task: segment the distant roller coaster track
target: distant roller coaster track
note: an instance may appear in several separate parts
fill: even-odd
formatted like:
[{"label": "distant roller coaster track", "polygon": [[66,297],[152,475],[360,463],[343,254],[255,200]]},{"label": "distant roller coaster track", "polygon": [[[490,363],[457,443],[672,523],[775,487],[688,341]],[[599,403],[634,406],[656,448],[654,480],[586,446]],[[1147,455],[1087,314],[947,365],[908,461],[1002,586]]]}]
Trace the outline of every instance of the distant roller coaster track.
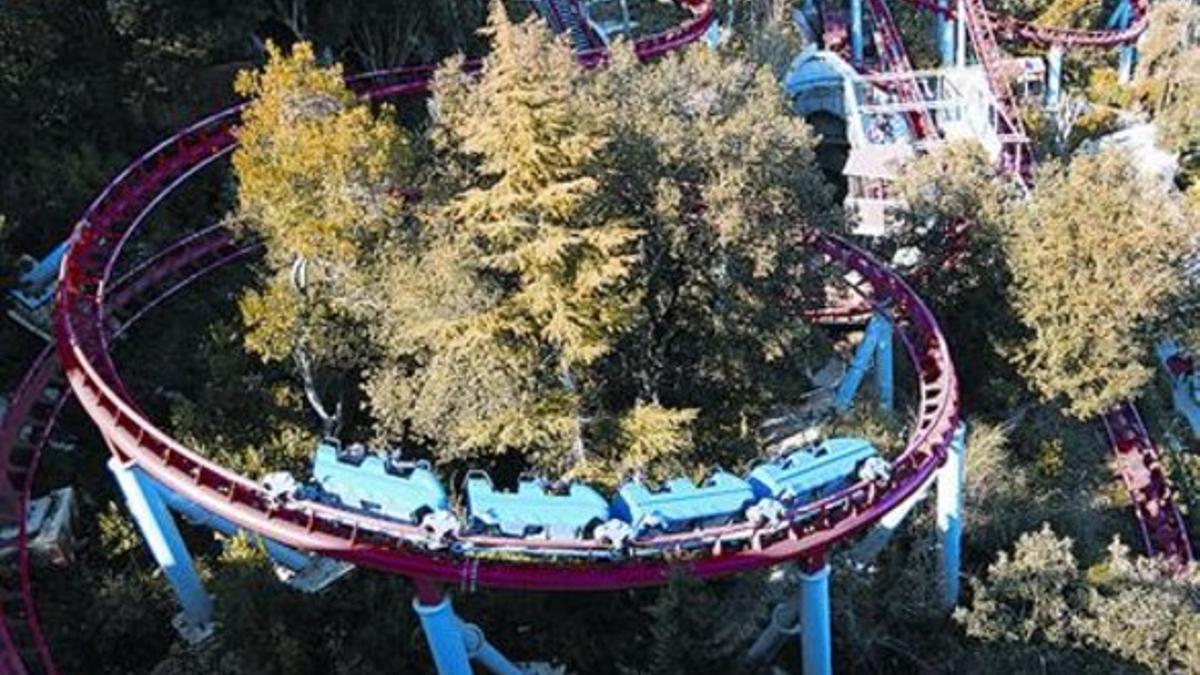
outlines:
[{"label": "distant roller coaster track", "polygon": [[[19,491],[20,514],[28,503],[38,462],[60,412],[72,393],[101,431],[115,454],[138,464],[158,483],[245,529],[295,547],[420,580],[488,587],[566,591],[612,589],[661,584],[673,565],[684,565],[701,577],[734,574],[791,560],[822,557],[834,545],[863,531],[928,483],[943,460],[960,415],[957,383],[946,341],[930,311],[900,276],[851,243],[816,231],[799,234],[801,243],[863,279],[862,294],[877,306],[888,305],[918,383],[917,416],[904,451],[892,461],[892,476],[886,486],[859,483],[819,501],[790,508],[782,524],[765,531],[747,523],[634,540],[628,555],[615,557],[604,547],[585,541],[521,541],[526,559],[504,559],[511,538],[461,535],[439,550],[431,550],[420,528],[307,503],[302,506],[274,501],[257,483],[225,469],[180,444],[143,415],[121,381],[111,355],[110,341],[134,322],[203,275],[244,258],[248,250],[217,227],[189,234],[118,278],[113,274],[125,245],[160,202],[199,171],[229,154],[236,146],[235,129],[243,106],[236,106],[199,121],[148,151],[110,182],[79,220],[61,270],[54,311],[56,345],[41,352],[16,392],[0,428],[0,464],[8,483]],[[28,546],[21,521],[18,588],[7,594],[0,631],[0,668],[9,673],[57,672],[37,619],[29,577]],[[1146,28],[1145,3],[1136,0],[1131,26],[1118,32],[1052,29],[986,12],[979,0],[968,0],[968,28],[1019,40],[1072,47],[1113,47],[1131,42]],[[1135,485],[1152,497],[1167,497],[1167,509],[1152,499],[1151,513],[1137,512],[1149,550],[1190,558],[1190,548],[1164,478],[1157,494],[1154,481]],[[428,92],[435,66],[425,65],[366,74],[347,79],[355,93],[377,101]],[[707,32],[715,19],[710,0],[682,0],[694,16],[676,28],[634,42],[637,55],[648,60],[695,41]],[[1105,423],[1115,446],[1142,455],[1148,446],[1144,428],[1130,406],[1123,417]],[[584,66],[595,66],[607,58],[603,49],[588,49],[578,54]],[[44,397],[45,385],[61,376],[68,383],[52,401]],[[986,68],[996,55],[976,40],[977,51]],[[917,6],[954,15],[925,0],[905,0]],[[23,428],[33,432],[25,441],[18,438]]]}]

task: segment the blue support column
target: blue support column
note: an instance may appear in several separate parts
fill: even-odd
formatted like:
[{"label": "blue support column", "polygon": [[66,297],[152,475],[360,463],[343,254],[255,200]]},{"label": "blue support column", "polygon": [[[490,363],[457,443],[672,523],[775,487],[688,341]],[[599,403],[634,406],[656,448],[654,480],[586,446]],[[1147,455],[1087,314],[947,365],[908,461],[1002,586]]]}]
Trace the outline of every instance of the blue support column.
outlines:
[{"label": "blue support column", "polygon": [[864,60],[863,10],[863,0],[850,0],[850,31],[852,54],[852,58],[856,64],[861,64]]},{"label": "blue support column", "polygon": [[[1132,44],[1121,47],[1119,55],[1118,73],[1120,83],[1125,84],[1129,83],[1132,78],[1133,69],[1136,59],[1136,47]],[[1124,29],[1129,27],[1132,19],[1132,7],[1129,0],[1122,0],[1109,18],[1108,29]]]},{"label": "blue support column", "polygon": [[1052,45],[1047,55],[1047,67],[1045,101],[1046,108],[1056,111],[1060,103],[1061,93],[1063,47],[1057,44]]},{"label": "blue support column", "polygon": [[955,22],[947,15],[951,8],[951,0],[938,0],[937,5],[940,11],[936,16],[935,27],[935,39],[940,56],[942,67],[950,67],[954,64],[955,54]]},{"label": "blue support column", "polygon": [[1118,72],[1120,84],[1128,84],[1132,79],[1133,70],[1136,60],[1136,47],[1131,44],[1120,48]]},{"label": "blue support column", "polygon": [[[704,38],[706,45],[711,49],[718,49],[722,40],[722,35],[720,23],[718,19],[714,18],[706,32]],[[626,36],[631,35],[627,31]]]},{"label": "blue support column", "polygon": [[894,408],[894,386],[893,333],[891,321],[885,316],[877,313],[876,318],[881,325],[875,351],[874,361],[876,390],[879,397],[879,406],[885,413],[891,413]]},{"label": "blue support column", "polygon": [[444,596],[436,604],[423,604],[419,598],[414,599],[413,608],[418,615],[439,675],[473,675],[467,649],[461,629],[459,620],[454,613],[449,598]]},{"label": "blue support column", "polygon": [[474,625],[460,621],[461,635],[470,658],[477,662],[494,675],[523,675],[523,671],[510,661],[493,646],[488,642],[481,629]]},{"label": "blue support column", "polygon": [[937,480],[936,513],[937,534],[941,554],[939,564],[941,598],[944,609],[952,609],[958,602],[960,587],[963,493],[963,484],[965,477],[965,457],[966,425],[961,422],[954,434],[945,463],[939,471]]},{"label": "blue support column", "polygon": [[522,675],[523,671],[490,644],[479,627],[462,621],[454,612],[449,596],[442,594],[433,584],[417,581],[417,595],[412,605],[420,618],[439,675],[471,675],[473,671],[469,661],[474,660],[494,675]]},{"label": "blue support column", "polygon": [[234,537],[245,534],[262,546],[275,563],[294,572],[299,572],[309,564],[310,560],[305,554],[272,540],[245,532],[234,523],[206,511],[183,497],[164,488],[157,484],[153,484],[161,497],[170,508],[192,522],[219,532],[227,537]]},{"label": "blue support column", "polygon": [[[891,406],[891,337],[892,327],[889,319],[881,313],[875,313],[865,328],[862,340],[857,347],[854,356],[846,373],[835,392],[835,408],[840,414],[848,411],[868,369],[873,365],[877,366],[877,384],[880,385],[881,405],[885,404],[883,397],[885,393],[882,387],[886,378],[887,408]],[[880,354],[879,347],[882,340],[887,340],[886,355]],[[884,366],[887,370],[886,374],[878,371],[878,366]]]},{"label": "blue support column", "polygon": [[802,675],[832,675],[831,625],[829,585],[830,567],[826,561],[820,568],[812,572],[801,572],[800,577],[800,623],[802,666]]},{"label": "blue support column", "polygon": [[1107,21],[1106,28],[1110,30],[1115,29],[1119,26],[1127,25],[1131,8],[1130,3],[1126,0],[1122,0],[1114,10]]},{"label": "blue support column", "polygon": [[212,634],[213,603],[204,588],[172,516],[151,480],[136,465],[123,463],[114,457],[107,464],[114,475],[132,514],[153,556],[166,576],[182,607],[181,618],[176,619],[176,627],[184,638],[197,643]]},{"label": "blue support column", "polygon": [[956,19],[955,23],[956,43],[955,62],[957,66],[961,68],[966,66],[966,57],[967,39],[965,13],[965,7],[964,0],[957,0],[956,9]]},{"label": "blue support column", "polygon": [[64,241],[57,246],[20,277],[13,295],[31,311],[49,302],[53,295],[55,283],[61,262],[69,246],[69,241]]}]

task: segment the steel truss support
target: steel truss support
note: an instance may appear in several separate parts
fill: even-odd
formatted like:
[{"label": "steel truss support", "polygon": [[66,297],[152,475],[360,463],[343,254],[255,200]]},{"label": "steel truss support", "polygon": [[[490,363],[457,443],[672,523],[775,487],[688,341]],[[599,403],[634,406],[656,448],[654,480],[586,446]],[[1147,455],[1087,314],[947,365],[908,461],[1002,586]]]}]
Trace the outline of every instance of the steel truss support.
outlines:
[{"label": "steel truss support", "polygon": [[878,402],[881,410],[890,414],[894,408],[894,368],[893,329],[891,320],[884,314],[878,313],[872,318],[880,323],[879,336],[874,355],[874,368],[876,391],[879,398]]},{"label": "steel truss support", "polygon": [[832,656],[830,602],[829,584],[830,568],[827,560],[822,560],[819,567],[800,572],[800,625],[802,668],[803,675],[832,675]]},{"label": "steel truss support", "polygon": [[940,552],[939,565],[941,600],[944,608],[949,609],[957,605],[960,589],[961,545],[963,522],[963,485],[965,476],[966,423],[959,423],[948,450],[946,462],[939,471],[937,482],[936,505],[936,525]]},{"label": "steel truss support", "polygon": [[881,312],[876,312],[869,321],[849,367],[835,393],[835,408],[840,414],[848,411],[852,405],[855,396],[868,370],[874,367],[876,389],[881,409],[890,413],[894,406],[893,355],[893,328],[890,318]]},{"label": "steel truss support", "polygon": [[449,597],[429,584],[424,582],[418,584],[418,592],[413,601],[413,607],[420,620],[439,675],[472,675],[471,660],[476,661],[494,675],[522,675],[523,671],[505,657],[487,641],[481,629],[473,624],[465,623],[455,614]]},{"label": "steel truss support", "polygon": [[193,644],[201,642],[211,636],[213,631],[213,601],[205,590],[172,515],[153,482],[140,467],[113,457],[108,462],[109,469],[114,475],[129,508],[153,556],[168,580],[182,608],[182,612],[175,618],[174,625],[184,639]]}]

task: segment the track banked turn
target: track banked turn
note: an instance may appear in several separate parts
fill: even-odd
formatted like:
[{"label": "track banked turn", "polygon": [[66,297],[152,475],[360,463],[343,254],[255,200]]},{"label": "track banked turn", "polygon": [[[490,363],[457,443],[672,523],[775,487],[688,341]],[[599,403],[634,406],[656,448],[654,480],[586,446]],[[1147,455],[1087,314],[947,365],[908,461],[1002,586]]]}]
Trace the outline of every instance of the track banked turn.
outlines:
[{"label": "track banked turn", "polygon": [[[693,573],[704,576],[733,573],[798,558],[822,556],[830,546],[865,529],[928,481],[942,460],[959,417],[956,380],[945,340],[928,309],[898,275],[860,250],[837,238],[811,232],[804,235],[806,244],[862,277],[872,303],[888,303],[920,384],[917,420],[904,452],[894,462],[887,486],[855,485],[822,501],[790,508],[784,525],[763,532],[747,524],[639,541],[620,560],[601,547],[578,541],[568,543],[586,556],[560,557],[563,542],[548,542],[546,559],[482,560],[479,556],[508,542],[492,537],[464,537],[432,551],[421,529],[328,508],[297,508],[276,504],[257,483],[227,471],[177,443],[142,415],[124,390],[107,346],[111,336],[205,273],[240,259],[246,251],[214,227],[186,236],[118,280],[111,278],[122,248],[156,205],[189,177],[233,150],[240,105],[200,121],[147,152],[113,180],[90,206],[72,234],[73,245],[61,271],[55,314],[56,350],[72,390],[121,456],[140,465],[154,478],[206,508],[246,528],[297,547],[418,578],[501,587],[552,589],[607,589],[661,583],[687,543],[703,543],[685,558]],[[37,403],[59,370],[52,347],[40,353],[17,391],[0,427],[0,449],[5,489],[17,489],[21,512],[28,502],[40,454],[70,392],[66,390],[48,406]],[[0,626],[0,672],[57,672],[39,627],[31,590],[25,533],[22,520],[17,604],[4,604],[5,620]],[[978,0],[967,17],[973,37],[981,16],[999,36],[1044,45],[1106,48],[1132,43],[1144,31],[1148,19],[1144,0],[1133,0],[1131,21],[1124,29],[1100,31],[1049,28],[988,12]],[[349,83],[359,95],[378,100],[428,92],[435,66],[413,66],[350,78]],[[693,18],[676,29],[635,42],[640,57],[652,58],[700,39],[715,20],[710,0],[679,0],[693,11]],[[1166,508],[1137,513],[1149,551],[1192,557],[1176,510],[1168,498]],[[1105,422],[1115,449],[1140,455],[1155,452],[1134,409],[1128,405]],[[30,448],[17,452],[17,433],[30,422],[37,431]],[[606,52],[593,48],[578,55],[585,66],[603,63]],[[953,18],[954,8],[938,7],[934,0],[904,0]],[[1163,493],[1165,480],[1149,485],[1129,485],[1131,492]],[[718,542],[746,535],[736,546],[720,546]],[[840,317],[845,310],[830,307],[826,321]],[[1175,537],[1155,537],[1156,524]],[[27,634],[26,640],[14,640],[13,628]],[[35,655],[17,649],[30,641]]]},{"label": "track banked turn", "polygon": [[[80,220],[62,268],[55,315],[58,355],[71,388],[118,455],[141,466],[152,478],[213,513],[284,544],[411,577],[481,586],[555,590],[614,589],[663,583],[673,565],[684,563],[698,576],[730,574],[804,557],[821,558],[832,545],[865,529],[929,481],[943,459],[958,419],[957,383],[945,341],[928,309],[898,275],[849,243],[816,232],[801,234],[805,244],[870,281],[875,302],[889,304],[920,384],[917,420],[905,451],[893,461],[892,475],[886,486],[864,481],[814,503],[790,505],[782,522],[766,526],[743,522],[687,532],[634,539],[621,552],[594,540],[528,540],[493,536],[453,535],[438,541],[420,527],[351,512],[320,504],[277,501],[257,482],[229,471],[180,444],[142,415],[124,389],[110,355],[107,335],[109,282],[123,246],[158,203],[194,174],[235,149],[240,108],[236,106],[198,122],[146,153],[109,184]],[[433,68],[418,67],[365,75],[349,81],[358,94],[374,100],[429,91]],[[713,13],[708,3],[694,3],[695,18],[674,30],[636,43],[638,54],[648,59],[697,39],[709,28]],[[588,66],[604,60],[603,51],[588,51],[579,58]],[[519,541],[520,560],[503,554]]]},{"label": "track banked turn", "polygon": [[[183,237],[123,275],[116,281],[108,306],[114,318],[110,325],[114,335],[119,335],[145,316],[151,310],[208,273],[240,259],[255,248],[238,245],[228,231],[218,227],[209,227]],[[50,440],[59,417],[73,392],[62,386],[52,398],[44,395],[48,385],[57,381],[61,374],[54,345],[49,345],[38,354],[23,380],[14,393],[0,426],[0,455],[6,485],[22,514],[27,510],[41,457]],[[17,570],[18,588],[3,588],[3,619],[0,623],[0,672],[15,675],[31,672],[58,673],[41,628],[32,590],[29,553],[25,518],[20,518]],[[23,428],[31,431],[27,439],[18,438]]]}]

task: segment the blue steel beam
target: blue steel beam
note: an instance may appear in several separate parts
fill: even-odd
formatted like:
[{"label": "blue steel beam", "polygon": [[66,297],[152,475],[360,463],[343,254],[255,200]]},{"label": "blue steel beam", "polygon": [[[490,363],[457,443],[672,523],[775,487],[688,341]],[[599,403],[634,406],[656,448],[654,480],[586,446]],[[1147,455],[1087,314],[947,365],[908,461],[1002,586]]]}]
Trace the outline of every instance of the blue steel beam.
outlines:
[{"label": "blue steel beam", "polygon": [[60,264],[68,249],[70,244],[69,240],[61,243],[20,277],[15,288],[9,293],[27,310],[32,311],[37,309],[49,302],[53,295]]},{"label": "blue steel beam", "polygon": [[830,568],[826,562],[822,567],[812,573],[804,572],[800,573],[800,623],[802,670],[803,675],[832,675],[831,625],[829,584]]},{"label": "blue steel beam", "polygon": [[[1118,69],[1119,81],[1123,84],[1128,83],[1132,78],[1133,69],[1136,59],[1136,48],[1133,43],[1120,47]],[[1123,29],[1128,28],[1133,18],[1130,0],[1122,0],[1112,14],[1108,22],[1108,28],[1113,29]]]},{"label": "blue steel beam", "polygon": [[894,408],[894,369],[893,346],[893,334],[891,322],[885,316],[878,314],[880,323],[879,336],[875,349],[874,362],[875,383],[880,407],[885,413],[891,413]]},{"label": "blue steel beam", "polygon": [[936,15],[935,24],[935,40],[940,56],[942,68],[947,68],[954,65],[955,55],[955,21],[949,18],[949,13],[951,9],[950,0],[938,0],[937,5],[941,11]]},{"label": "blue steel beam", "polygon": [[204,510],[188,500],[151,481],[163,501],[174,511],[182,515],[191,522],[219,532],[227,537],[235,537],[243,534],[262,546],[274,562],[294,572],[299,572],[309,564],[310,560],[308,556],[274,541],[243,530],[231,522]]},{"label": "blue steel beam", "polygon": [[467,648],[460,629],[460,623],[453,611],[449,597],[445,596],[438,602],[431,605],[423,604],[419,598],[413,598],[413,608],[419,618],[434,661],[435,666],[439,675],[472,675],[472,671]]},{"label": "blue steel beam", "polygon": [[1061,97],[1062,63],[1064,50],[1061,45],[1052,45],[1047,55],[1047,67],[1045,101],[1046,107],[1051,110],[1057,110]]},{"label": "blue steel beam", "polygon": [[479,627],[461,620],[455,613],[449,595],[442,595],[440,600],[433,604],[424,604],[420,597],[414,598],[413,607],[420,619],[439,675],[471,675],[470,661],[474,660],[495,675],[522,675],[523,671],[509,660],[487,640],[483,632]]},{"label": "blue steel beam", "polygon": [[170,512],[151,479],[137,465],[124,463],[114,457],[107,464],[115,477],[130,510],[153,556],[165,575],[182,607],[185,623],[194,634],[202,636],[210,633],[213,619],[212,599],[205,591],[185,544]]},{"label": "blue steel beam", "polygon": [[862,339],[857,348],[847,371],[835,393],[835,409],[840,413],[844,413],[851,408],[855,396],[867,372],[873,365],[876,369],[876,382],[881,405],[885,410],[890,411],[894,402],[894,390],[892,380],[893,361],[892,350],[892,327],[890,319],[881,313],[876,313],[868,323]]},{"label": "blue steel beam", "polygon": [[863,8],[863,0],[850,0],[850,30],[852,53],[852,58],[856,64],[862,64],[864,60]]},{"label": "blue steel beam", "polygon": [[939,561],[940,583],[943,608],[950,609],[957,605],[960,589],[961,547],[963,520],[963,485],[965,477],[966,424],[961,422],[955,432],[948,451],[946,462],[939,471],[937,480],[936,513],[937,532],[941,556]]},{"label": "blue steel beam", "polygon": [[488,642],[480,627],[460,621],[460,629],[465,646],[470,658],[495,675],[523,675],[523,671],[510,661],[492,645]]}]

